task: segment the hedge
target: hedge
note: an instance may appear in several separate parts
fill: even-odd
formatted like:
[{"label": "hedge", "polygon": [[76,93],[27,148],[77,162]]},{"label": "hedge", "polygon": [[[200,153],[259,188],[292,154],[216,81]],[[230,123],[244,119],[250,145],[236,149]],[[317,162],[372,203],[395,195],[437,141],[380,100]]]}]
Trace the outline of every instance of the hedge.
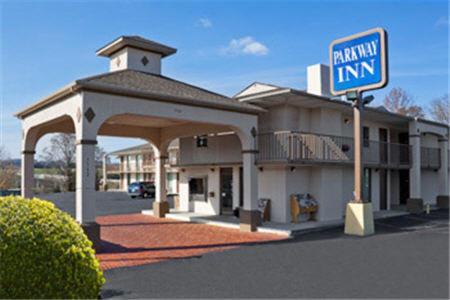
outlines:
[{"label": "hedge", "polygon": [[87,238],[79,224],[68,214],[61,211],[49,202],[37,199],[27,199],[11,196],[9,197],[0,197],[0,298],[85,298],[98,298],[101,287],[105,281],[94,252],[91,241]]}]

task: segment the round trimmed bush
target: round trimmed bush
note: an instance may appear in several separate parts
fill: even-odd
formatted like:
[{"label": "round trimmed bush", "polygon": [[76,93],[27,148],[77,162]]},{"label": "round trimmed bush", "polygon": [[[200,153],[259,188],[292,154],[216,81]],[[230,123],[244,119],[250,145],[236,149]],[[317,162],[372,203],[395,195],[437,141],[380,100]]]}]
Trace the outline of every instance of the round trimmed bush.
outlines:
[{"label": "round trimmed bush", "polygon": [[0,197],[0,298],[98,298],[101,287],[105,281],[94,252],[91,241],[87,238],[79,224],[68,214],[56,208],[52,203],[37,199],[26,199],[19,197]]}]

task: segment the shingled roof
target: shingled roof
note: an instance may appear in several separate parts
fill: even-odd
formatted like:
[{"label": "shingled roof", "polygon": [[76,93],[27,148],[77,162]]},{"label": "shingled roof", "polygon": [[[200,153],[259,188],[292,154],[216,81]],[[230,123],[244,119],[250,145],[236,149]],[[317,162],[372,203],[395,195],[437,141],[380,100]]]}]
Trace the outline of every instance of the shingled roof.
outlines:
[{"label": "shingled roof", "polygon": [[266,110],[248,103],[244,103],[234,99],[164,76],[129,69],[106,73],[90,77],[80,79],[16,114],[17,117],[23,118],[44,106],[46,106],[80,90],[88,90],[96,92],[142,98],[146,99],[212,108],[255,114]]}]

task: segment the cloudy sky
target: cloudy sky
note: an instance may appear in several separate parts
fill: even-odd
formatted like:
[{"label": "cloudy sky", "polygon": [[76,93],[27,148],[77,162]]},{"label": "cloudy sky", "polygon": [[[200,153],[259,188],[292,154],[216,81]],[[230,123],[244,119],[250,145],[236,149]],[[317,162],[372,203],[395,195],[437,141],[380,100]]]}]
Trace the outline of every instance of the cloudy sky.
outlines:
[{"label": "cloudy sky", "polygon": [[[108,59],[95,57],[95,50],[121,35],[139,35],[178,48],[177,54],[163,60],[163,74],[184,81],[230,96],[255,80],[302,89],[306,86],[305,72],[307,64],[328,63],[328,45],[334,39],[375,27],[384,27],[389,35],[390,84],[384,89],[374,92],[378,104],[391,87],[401,87],[413,95],[417,103],[426,106],[430,100],[448,93],[449,10],[447,1],[218,1],[14,1],[2,0],[0,4],[1,13],[0,58],[0,143],[13,158],[19,157],[21,133],[19,121],[13,117],[14,113],[75,79],[108,71]],[[107,152],[143,142],[138,140],[99,138],[99,143]],[[38,143],[38,152],[47,145],[49,137],[45,137]]]}]

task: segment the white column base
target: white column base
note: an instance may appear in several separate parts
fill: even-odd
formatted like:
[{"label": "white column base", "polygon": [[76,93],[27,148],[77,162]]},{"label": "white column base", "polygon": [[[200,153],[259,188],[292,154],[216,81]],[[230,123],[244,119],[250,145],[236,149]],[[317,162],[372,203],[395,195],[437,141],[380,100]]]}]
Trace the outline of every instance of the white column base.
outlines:
[{"label": "white column base", "polygon": [[351,235],[364,236],[370,235],[375,233],[374,226],[374,222],[372,204],[370,203],[348,203],[346,208],[345,227],[345,234]]}]

